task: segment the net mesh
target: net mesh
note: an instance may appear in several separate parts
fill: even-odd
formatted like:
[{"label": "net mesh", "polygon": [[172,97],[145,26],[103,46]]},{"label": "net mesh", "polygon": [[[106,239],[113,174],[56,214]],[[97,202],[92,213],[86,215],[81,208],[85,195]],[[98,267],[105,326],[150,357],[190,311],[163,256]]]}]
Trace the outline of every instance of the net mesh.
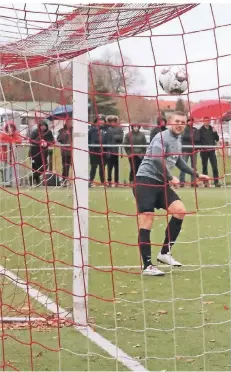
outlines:
[{"label": "net mesh", "polygon": [[79,7],[62,6],[56,5],[44,4],[37,10],[32,10],[26,3],[24,9],[8,7],[1,7],[1,15],[3,31],[3,39],[6,43],[1,50],[1,67],[2,73],[15,72],[21,72],[30,68],[34,68],[46,64],[63,61],[74,57],[98,47],[126,37],[133,36],[139,33],[166,22],[194,7],[196,5],[186,4],[175,6],[160,4],[110,4],[101,6]]},{"label": "net mesh", "polygon": [[[229,125],[220,120],[223,113],[220,100],[230,95],[229,65],[231,53],[229,44],[230,22],[230,7],[225,5],[165,4],[142,4],[138,3],[80,6],[52,4],[1,6],[0,27],[1,94],[0,111],[2,129],[13,120],[20,136],[0,137],[1,202],[0,294],[1,308],[1,369],[20,370],[230,370],[230,194]],[[125,135],[133,124],[141,124],[148,143],[149,133],[147,129],[164,110],[168,116],[176,107],[178,97],[167,96],[157,83],[162,66],[171,65],[185,65],[190,79],[188,92],[181,96],[184,106],[193,112],[194,103],[203,100],[217,100],[219,113],[213,119],[221,139],[216,149],[219,173],[217,177],[209,170],[211,186],[216,178],[224,184],[222,188],[193,188],[188,178],[179,193],[187,208],[183,229],[173,253],[185,265],[178,270],[162,267],[166,274],[165,278],[146,278],[141,275],[141,260],[137,243],[138,215],[130,185],[135,168],[135,146],[131,145],[129,158],[122,144],[117,153],[111,146],[109,152],[114,158],[114,168],[119,162],[119,179],[108,180],[108,166],[104,170],[105,148],[102,144],[85,149],[73,147],[70,129],[62,132],[61,145],[57,138],[70,115],[75,88],[72,84],[73,66],[71,59],[87,52],[89,59],[89,91],[82,91],[89,99],[89,125],[97,114],[118,115]],[[73,224],[73,212],[77,220],[84,206],[73,207],[73,198],[80,201],[82,196],[76,193],[75,183],[83,155],[88,150],[91,169],[88,212],[89,216],[89,283],[85,280],[83,290],[88,327],[80,327],[73,318],[74,274],[77,267],[73,262],[73,248],[77,226]],[[162,211],[156,212],[152,237],[153,258],[157,254],[162,244],[166,224],[170,216]],[[29,143],[28,138],[42,120],[48,117],[53,118],[50,128],[53,136],[44,141],[51,143],[45,165],[43,155],[46,147],[39,134]],[[73,133],[81,122],[77,112],[72,118]],[[197,169],[202,172],[198,148],[194,146],[193,155],[197,154]],[[96,168],[101,170],[101,177],[95,174]],[[87,238],[80,232],[79,240]],[[83,181],[88,188],[88,176]],[[195,125],[201,125],[199,116]]]}]

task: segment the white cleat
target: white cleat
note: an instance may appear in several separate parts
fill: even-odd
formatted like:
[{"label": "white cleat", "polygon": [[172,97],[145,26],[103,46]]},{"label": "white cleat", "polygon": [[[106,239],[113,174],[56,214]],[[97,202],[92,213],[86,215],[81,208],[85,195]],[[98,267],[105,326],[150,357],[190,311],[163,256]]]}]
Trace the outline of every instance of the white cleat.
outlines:
[{"label": "white cleat", "polygon": [[182,265],[181,263],[177,261],[172,257],[171,253],[163,254],[159,253],[157,257],[157,261],[160,263],[169,265],[175,267],[181,267]]},{"label": "white cleat", "polygon": [[159,270],[157,266],[151,265],[150,265],[145,269],[143,269],[142,274],[142,275],[151,276],[164,276],[165,274],[165,273]]}]

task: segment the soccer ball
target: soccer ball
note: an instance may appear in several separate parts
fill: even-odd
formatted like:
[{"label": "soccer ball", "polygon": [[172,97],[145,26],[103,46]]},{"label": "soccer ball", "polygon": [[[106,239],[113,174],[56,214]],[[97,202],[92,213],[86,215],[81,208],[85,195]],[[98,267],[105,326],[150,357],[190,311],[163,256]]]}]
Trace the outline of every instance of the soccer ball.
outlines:
[{"label": "soccer ball", "polygon": [[173,66],[172,67],[168,67],[163,69],[161,72],[159,79],[159,83],[162,89],[168,94],[174,95],[178,95],[183,93],[187,90],[188,86],[188,78],[185,67]]}]

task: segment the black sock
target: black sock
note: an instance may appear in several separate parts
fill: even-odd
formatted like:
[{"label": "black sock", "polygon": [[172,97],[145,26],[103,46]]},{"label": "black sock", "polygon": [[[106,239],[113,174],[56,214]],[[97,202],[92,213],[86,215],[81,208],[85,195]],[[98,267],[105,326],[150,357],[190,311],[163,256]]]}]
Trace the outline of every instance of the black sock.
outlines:
[{"label": "black sock", "polygon": [[181,228],[183,220],[181,219],[176,218],[173,216],[170,221],[166,229],[165,234],[165,238],[162,249],[161,250],[161,254],[167,254],[174,244],[181,230]]},{"label": "black sock", "polygon": [[150,234],[150,230],[144,229],[141,228],[139,231],[139,236],[138,240],[139,242],[139,246],[143,262],[144,268],[144,269],[150,265],[152,264],[151,261],[151,251]]}]

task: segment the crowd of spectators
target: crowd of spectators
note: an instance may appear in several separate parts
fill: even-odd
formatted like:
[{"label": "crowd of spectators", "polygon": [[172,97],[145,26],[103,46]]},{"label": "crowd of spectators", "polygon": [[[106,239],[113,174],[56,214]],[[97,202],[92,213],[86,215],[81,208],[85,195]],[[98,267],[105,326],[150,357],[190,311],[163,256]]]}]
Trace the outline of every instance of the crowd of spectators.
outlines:
[{"label": "crowd of spectators", "polygon": [[50,131],[48,122],[45,120],[40,121],[36,127],[30,132],[28,138],[21,135],[13,121],[8,121],[0,133],[0,170],[2,177],[3,185],[7,187],[14,185],[20,184],[19,180],[20,176],[19,174],[18,151],[17,145],[21,144],[23,140],[27,139],[25,150],[29,148],[27,155],[24,152],[25,158],[29,157],[31,166],[31,171],[28,180],[30,185],[39,186],[43,183],[45,183],[46,177],[53,166],[49,162],[49,158],[51,158],[53,153],[52,146],[56,143],[60,143],[62,164],[62,181],[59,183],[59,177],[57,177],[58,182],[56,184],[66,187],[72,161],[72,118],[67,118],[62,129],[59,130],[56,142],[51,129]]},{"label": "crowd of spectators", "polygon": [[[120,157],[123,156],[121,149],[123,148],[129,163],[129,175],[128,173],[129,184],[134,183],[134,178],[145,154],[148,142],[144,132],[141,131],[141,126],[137,124],[133,124],[125,134],[123,128],[120,124],[118,116],[112,115],[106,116],[102,115],[98,115],[89,127],[88,136],[90,168],[89,181],[89,187],[94,186],[97,169],[99,169],[100,186],[117,187],[120,185],[119,175]],[[48,164],[49,148],[56,142],[61,143],[62,175],[61,185],[66,188],[72,163],[72,118],[67,118],[63,127],[59,130],[56,141],[46,121],[41,121],[36,128],[30,133],[29,144],[29,156],[31,160],[31,165],[32,171],[29,180],[30,185],[41,185],[41,175],[49,169]],[[186,162],[190,161],[193,168],[197,171],[198,157],[199,152],[202,164],[202,174],[208,174],[208,161],[210,161],[215,186],[220,187],[218,167],[216,153],[214,147],[219,140],[218,132],[211,125],[210,117],[203,118],[203,124],[200,129],[196,128],[193,118],[188,118],[186,127],[181,139],[183,147],[183,157]],[[14,121],[7,122],[0,134],[0,168],[3,180],[6,185],[11,186],[14,180],[18,178],[16,168],[14,165],[16,157],[14,144],[20,144],[22,139],[16,128]],[[157,119],[157,125],[150,132],[150,143],[157,133],[167,130],[167,120],[161,117]],[[181,188],[185,186],[185,173],[181,172],[179,176]],[[191,186],[196,186],[194,177],[192,175],[191,180]],[[208,182],[205,182],[203,186],[208,187]]]},{"label": "crowd of spectators", "polygon": [[[182,143],[183,159],[187,162],[190,160],[192,168],[197,170],[197,161],[198,149],[200,149],[200,154],[202,165],[202,173],[208,176],[208,159],[210,162],[213,174],[213,178],[215,187],[220,187],[217,159],[215,148],[214,148],[219,140],[219,136],[215,128],[211,126],[211,121],[209,117],[204,117],[203,121],[203,125],[199,129],[195,127],[193,118],[188,118],[186,127],[181,139]],[[179,178],[181,183],[181,187],[185,187],[185,173],[181,172]],[[195,178],[193,175],[191,178],[191,187],[198,186],[195,182]],[[205,180],[204,185],[205,187],[209,187],[209,182]]]},{"label": "crowd of spectators", "polygon": [[[123,136],[123,131],[119,124],[119,118],[116,116],[110,116],[106,117],[102,115],[95,119],[94,123],[89,130],[89,144],[91,171],[90,170],[89,188],[93,185],[98,165],[99,167],[101,186],[106,182],[109,188],[114,184],[117,188],[119,184],[119,147],[115,146],[123,144],[125,152],[128,158],[130,168],[129,173],[129,182],[131,185],[134,181],[134,176],[138,170],[146,151],[147,140],[144,134],[140,129],[140,125],[136,124],[130,126],[130,130]],[[200,154],[202,165],[202,173],[208,175],[208,159],[211,165],[215,187],[220,187],[218,167],[215,147],[219,139],[218,133],[211,124],[210,117],[204,117],[202,126],[199,130],[194,124],[194,118],[188,118],[186,127],[181,139],[182,143],[182,157],[187,163],[190,159],[191,165],[196,173],[198,152]],[[157,133],[167,130],[167,119],[160,117],[157,120],[157,125],[150,132],[150,143]],[[181,187],[185,187],[185,173],[181,172],[179,175]],[[198,186],[195,182],[195,177],[191,176],[191,187]],[[112,171],[114,167],[115,173],[114,182],[112,182]],[[208,187],[209,183],[206,181],[203,186]],[[106,177],[106,167],[107,169],[107,180]]]}]

